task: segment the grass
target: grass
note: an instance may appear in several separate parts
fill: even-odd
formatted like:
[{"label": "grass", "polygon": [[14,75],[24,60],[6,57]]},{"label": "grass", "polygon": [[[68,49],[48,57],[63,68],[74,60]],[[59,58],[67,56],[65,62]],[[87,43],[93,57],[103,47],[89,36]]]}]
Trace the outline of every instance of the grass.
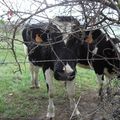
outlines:
[{"label": "grass", "polygon": [[[47,91],[45,82],[42,71],[41,70],[39,74],[40,84],[40,89],[34,90],[32,90],[29,88],[31,84],[30,77],[29,69],[29,65],[27,64],[21,63],[22,73],[21,75],[18,71],[18,68],[16,64],[6,64],[8,63],[4,64],[0,64],[0,110],[0,118],[18,118],[22,117],[26,118],[30,116],[36,116],[40,111],[38,110],[47,109],[45,108],[43,109],[43,103],[47,108],[47,99],[48,99],[47,95]],[[96,77],[93,71],[91,70],[87,70],[79,68],[77,68],[76,85],[77,96],[79,96],[81,91],[92,89],[96,89],[97,87],[96,81]],[[4,50],[0,49],[0,61],[1,63],[5,60],[11,62],[15,61],[13,56],[12,51],[8,50]],[[25,61],[25,57],[23,47],[21,43],[16,43],[15,50],[17,54],[18,60],[19,61]],[[56,97],[60,97],[64,95],[65,94],[64,92],[65,90],[62,84],[61,84],[57,81],[54,82],[56,91],[55,96]],[[6,46],[6,44],[2,43],[2,45]],[[20,39],[21,39],[19,35],[18,37]]]}]

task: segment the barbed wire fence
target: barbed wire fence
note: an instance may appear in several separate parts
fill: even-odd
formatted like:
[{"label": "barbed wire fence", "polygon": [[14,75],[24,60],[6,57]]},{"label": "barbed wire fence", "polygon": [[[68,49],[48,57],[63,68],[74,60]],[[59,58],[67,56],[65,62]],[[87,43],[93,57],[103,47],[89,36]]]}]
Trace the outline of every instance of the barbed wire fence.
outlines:
[{"label": "barbed wire fence", "polygon": [[[110,36],[116,38],[120,38],[120,0],[55,0],[51,2],[47,0],[40,0],[42,1],[34,0],[21,0],[21,3],[19,0],[13,1],[15,0],[2,0],[1,2],[0,0],[0,5],[3,12],[1,13],[0,18],[0,52],[6,51],[4,56],[0,61],[0,66],[4,64],[10,64],[17,65],[17,70],[15,71],[22,73],[21,64],[28,63],[29,63],[26,59],[27,56],[24,56],[24,60],[20,60],[19,56],[17,56],[17,51],[16,53],[17,48],[16,45],[21,45],[21,47],[24,43],[21,36],[21,32],[25,25],[34,23],[38,23],[42,21],[47,22],[51,21],[54,16],[73,16],[79,21],[81,26],[80,31],[92,30],[98,28],[104,30],[105,33]],[[91,112],[85,116],[81,115],[82,116],[82,120],[86,120],[87,116],[91,120],[93,120],[94,116],[96,115],[98,111],[103,111],[105,115],[106,113],[107,118],[101,118],[104,120],[119,120],[120,118],[120,86],[118,85],[114,88],[111,83],[110,83],[113,89],[109,97],[105,97],[103,101],[103,102],[98,103],[98,106]],[[12,61],[7,61],[7,56],[9,52],[12,54]],[[48,60],[46,60],[42,61],[37,61],[40,62],[48,62]],[[47,44],[40,44],[44,46],[49,45]],[[80,102],[80,98],[79,98],[77,103],[79,103]],[[70,118],[71,120],[72,118],[72,114]],[[54,60],[49,60],[50,61],[52,62]],[[28,5],[23,5],[26,3]]]}]

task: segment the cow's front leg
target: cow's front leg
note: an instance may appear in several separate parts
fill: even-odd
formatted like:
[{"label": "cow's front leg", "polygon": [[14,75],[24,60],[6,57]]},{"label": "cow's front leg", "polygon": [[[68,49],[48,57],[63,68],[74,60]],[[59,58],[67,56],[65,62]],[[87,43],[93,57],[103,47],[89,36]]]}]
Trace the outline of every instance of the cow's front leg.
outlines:
[{"label": "cow's front leg", "polygon": [[66,85],[68,96],[70,100],[70,106],[73,112],[73,113],[72,117],[77,115],[78,116],[80,117],[80,113],[78,109],[77,105],[75,101],[75,85],[74,80],[72,81],[68,81],[67,80]]},{"label": "cow's front leg", "polygon": [[38,78],[39,68],[38,66],[34,66],[31,62],[30,64],[30,68],[31,76],[32,84],[31,88],[33,89],[34,88],[39,88]]},{"label": "cow's front leg", "polygon": [[45,75],[46,81],[48,92],[49,98],[49,102],[47,112],[47,116],[46,114],[47,118],[49,118],[51,119],[55,117],[55,107],[53,101],[54,92],[53,83],[53,71],[49,68],[45,70]]}]

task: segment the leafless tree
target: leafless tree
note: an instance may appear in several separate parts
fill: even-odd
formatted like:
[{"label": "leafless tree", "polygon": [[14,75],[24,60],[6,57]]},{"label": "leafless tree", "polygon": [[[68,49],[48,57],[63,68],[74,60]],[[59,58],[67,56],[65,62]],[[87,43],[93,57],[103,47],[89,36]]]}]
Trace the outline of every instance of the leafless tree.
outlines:
[{"label": "leafless tree", "polygon": [[[111,29],[110,25],[114,25],[119,26],[120,20],[120,0],[55,0],[51,2],[50,2],[47,0],[40,0],[42,1],[36,0],[21,0],[21,2],[12,0],[3,0],[1,1],[0,2],[0,6],[2,6],[2,9],[3,11],[0,16],[2,20],[6,18],[5,22],[5,26],[4,30],[6,31],[7,29],[7,35],[9,32],[12,36],[9,38],[8,36],[1,34],[1,39],[3,39],[3,37],[11,40],[11,48],[13,52],[14,56],[15,59],[18,64],[19,68],[20,68],[19,62],[18,62],[14,48],[14,43],[17,39],[16,38],[16,34],[18,30],[23,27],[21,26],[26,23],[36,19],[38,22],[42,20],[50,20],[53,18],[50,16],[61,15],[71,15],[76,17],[82,24],[84,29],[103,28],[105,28],[104,29],[109,27],[115,36],[114,30]],[[26,3],[26,5],[23,4]]]},{"label": "leafless tree", "polygon": [[[0,20],[4,22],[0,22],[0,45],[0,49],[3,49],[12,50],[13,56],[15,60],[15,62],[18,66],[18,71],[22,72],[20,65],[21,60],[20,62],[18,59],[15,48],[15,44],[16,42],[23,43],[22,39],[18,38],[17,36],[25,24],[33,23],[43,21],[51,21],[54,16],[65,15],[71,15],[75,17],[80,23],[81,24],[81,28],[83,31],[87,29],[92,29],[101,28],[106,31],[108,32],[106,33],[113,36],[111,37],[119,37],[120,39],[120,0],[51,0],[1,0],[0,3]],[[5,63],[6,61],[5,56],[2,63],[0,63],[1,64]],[[4,45],[2,44],[1,43],[5,43]],[[116,28],[117,26],[117,30],[115,30]]]}]

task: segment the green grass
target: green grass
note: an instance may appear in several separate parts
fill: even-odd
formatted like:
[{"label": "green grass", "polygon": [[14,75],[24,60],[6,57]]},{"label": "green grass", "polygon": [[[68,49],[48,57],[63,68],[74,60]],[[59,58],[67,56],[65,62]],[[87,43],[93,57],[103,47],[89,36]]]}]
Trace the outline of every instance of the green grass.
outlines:
[{"label": "green grass", "polygon": [[[48,99],[47,95],[47,91],[45,82],[42,71],[41,70],[39,74],[40,84],[40,89],[34,90],[32,90],[29,88],[31,84],[30,78],[29,67],[28,63],[25,64],[23,63],[20,64],[22,69],[22,74],[19,73],[17,64],[6,64],[8,63],[4,64],[0,64],[0,110],[0,118],[17,118],[22,117],[26,118],[29,116],[36,116],[44,106],[48,107],[47,106],[47,99]],[[77,96],[79,96],[82,90],[83,91],[91,89],[95,89],[97,88],[96,77],[93,71],[92,70],[84,69],[77,68],[76,85]],[[11,50],[1,50],[0,48],[0,61],[1,63],[5,60],[10,62],[14,62],[15,61]],[[16,43],[15,50],[17,54],[18,60],[23,62],[26,61],[22,44],[17,42]],[[64,95],[65,94],[65,90],[64,86],[57,81],[55,81],[55,91],[56,89],[55,97],[60,97]],[[5,42],[4,44],[3,42],[2,45],[6,46]],[[20,38],[22,37],[18,36],[19,39],[22,39]],[[1,42],[0,44],[1,46]]]}]

